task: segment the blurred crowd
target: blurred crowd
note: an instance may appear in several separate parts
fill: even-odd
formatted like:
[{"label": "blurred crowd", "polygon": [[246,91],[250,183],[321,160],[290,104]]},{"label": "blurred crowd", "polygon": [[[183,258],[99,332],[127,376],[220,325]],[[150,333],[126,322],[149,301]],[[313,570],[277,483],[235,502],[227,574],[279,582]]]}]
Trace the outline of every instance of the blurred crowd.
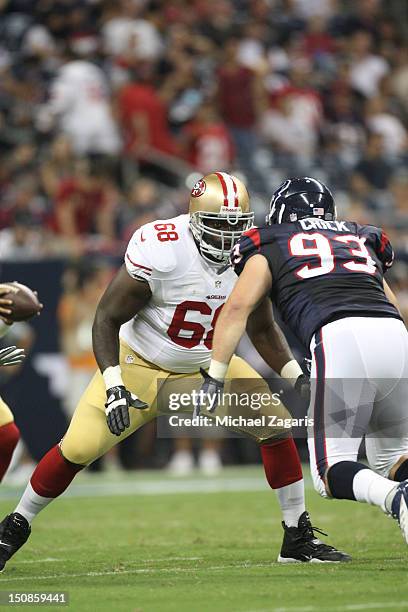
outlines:
[{"label": "blurred crowd", "polygon": [[408,153],[407,123],[408,117],[407,6],[405,0],[135,0],[0,0],[0,260],[102,252],[119,253],[136,226],[158,216],[170,216],[186,210],[185,176],[221,169],[241,172],[255,198],[256,210],[263,215],[269,194],[285,176],[310,173],[326,181],[335,191],[341,211],[356,220],[383,223],[391,230],[401,251],[407,251]]}]

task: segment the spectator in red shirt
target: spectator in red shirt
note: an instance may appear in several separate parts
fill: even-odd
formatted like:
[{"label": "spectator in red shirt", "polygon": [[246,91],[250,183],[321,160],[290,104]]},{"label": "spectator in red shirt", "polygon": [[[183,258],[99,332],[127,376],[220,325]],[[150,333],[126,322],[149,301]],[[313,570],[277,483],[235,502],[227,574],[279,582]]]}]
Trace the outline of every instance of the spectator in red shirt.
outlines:
[{"label": "spectator in red shirt", "polygon": [[52,222],[54,230],[74,243],[78,237],[90,234],[97,234],[109,239],[114,237],[114,202],[112,190],[109,180],[104,176],[103,168],[89,167],[87,160],[81,160],[77,165],[76,171],[73,177],[62,181],[57,191],[54,215]]},{"label": "spectator in red shirt", "polygon": [[322,16],[315,16],[308,21],[307,31],[303,40],[303,47],[306,54],[309,58],[319,61],[322,57],[333,54],[335,50],[335,42],[332,36],[327,31],[327,20]]},{"label": "spectator in red shirt", "polygon": [[256,130],[258,118],[265,107],[265,92],[261,75],[240,63],[238,58],[239,46],[239,40],[231,37],[225,45],[224,54],[218,74],[218,99],[220,112],[230,132],[235,145],[240,165],[247,174],[250,182],[254,188],[264,190],[264,182],[254,162],[254,153],[259,145]]},{"label": "spectator in red shirt", "polygon": [[184,132],[188,161],[204,174],[209,173],[218,168],[228,170],[234,157],[233,145],[228,130],[218,114],[215,105],[210,102],[205,102],[199,109],[193,121],[185,127]]},{"label": "spectator in red shirt", "polygon": [[122,127],[125,143],[125,152],[135,156],[140,159],[143,155],[153,151],[171,154],[175,154],[176,148],[170,133],[167,118],[167,107],[152,84],[147,79],[127,83],[120,92],[118,99],[118,111]]},{"label": "spectator in red shirt", "polygon": [[255,128],[257,116],[256,87],[258,83],[255,72],[249,68],[238,63],[238,41],[232,38],[227,44],[225,48],[224,61],[221,62],[221,67],[218,73],[218,97],[221,114],[230,127],[241,129],[251,129]]}]

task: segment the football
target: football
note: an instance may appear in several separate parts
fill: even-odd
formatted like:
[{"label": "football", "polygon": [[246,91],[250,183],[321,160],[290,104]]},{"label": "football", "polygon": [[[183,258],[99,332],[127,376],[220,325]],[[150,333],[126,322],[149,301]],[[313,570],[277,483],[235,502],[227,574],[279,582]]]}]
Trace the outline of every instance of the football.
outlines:
[{"label": "football", "polygon": [[41,305],[36,295],[29,287],[17,282],[13,282],[9,283],[4,283],[10,286],[10,292],[2,295],[1,297],[5,299],[9,299],[13,301],[13,305],[9,308],[13,311],[9,318],[14,322],[30,320],[34,316],[41,310]]}]

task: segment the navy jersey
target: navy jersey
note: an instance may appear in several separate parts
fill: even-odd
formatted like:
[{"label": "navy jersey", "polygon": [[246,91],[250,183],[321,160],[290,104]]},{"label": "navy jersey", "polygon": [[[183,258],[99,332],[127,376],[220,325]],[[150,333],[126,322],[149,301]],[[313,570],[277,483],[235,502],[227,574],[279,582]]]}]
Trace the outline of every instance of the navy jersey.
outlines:
[{"label": "navy jersey", "polygon": [[271,300],[278,308],[283,320],[308,348],[314,333],[328,322],[349,316],[400,317],[396,308],[388,301],[383,288],[383,275],[393,262],[393,249],[385,233],[377,227],[346,221],[325,221],[320,219],[310,218],[291,223],[254,228],[244,233],[234,249],[231,257],[236,273],[240,274],[247,260],[255,254],[261,254],[267,259],[272,276]]}]

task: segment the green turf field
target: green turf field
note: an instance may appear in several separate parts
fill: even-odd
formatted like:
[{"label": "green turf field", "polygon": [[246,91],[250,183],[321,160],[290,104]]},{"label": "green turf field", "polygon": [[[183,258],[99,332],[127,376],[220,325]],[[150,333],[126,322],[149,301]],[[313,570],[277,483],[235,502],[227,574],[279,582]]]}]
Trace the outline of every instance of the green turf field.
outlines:
[{"label": "green turf field", "polygon": [[[308,504],[314,523],[330,533],[330,542],[354,555],[354,563],[339,565],[283,565],[275,563],[282,537],[278,507],[273,495],[265,484],[261,468],[227,469],[220,478],[212,479],[202,477],[183,479],[168,478],[164,473],[140,472],[125,475],[111,474],[104,476],[80,475],[70,493],[45,510],[34,524],[33,533],[25,548],[16,555],[0,578],[0,590],[69,591],[70,607],[60,608],[78,611],[183,612],[292,612],[382,610],[408,610],[408,550],[395,523],[375,508],[349,502],[331,502],[320,499],[309,487]],[[0,509],[2,515],[12,509],[18,490],[2,485]]]}]

